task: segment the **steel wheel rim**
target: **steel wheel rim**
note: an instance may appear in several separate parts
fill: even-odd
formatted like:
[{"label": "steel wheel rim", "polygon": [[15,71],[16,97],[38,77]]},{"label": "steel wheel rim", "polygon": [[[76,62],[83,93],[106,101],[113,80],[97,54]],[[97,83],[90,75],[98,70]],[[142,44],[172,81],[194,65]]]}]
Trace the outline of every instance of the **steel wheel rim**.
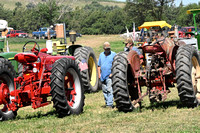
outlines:
[{"label": "steel wheel rim", "polygon": [[[10,92],[14,90],[14,85],[13,85],[10,77],[6,74],[1,74],[0,77],[0,84],[1,86],[3,82],[4,83],[7,84]],[[5,114],[8,114],[13,111],[8,111],[7,104],[1,104],[0,106],[0,110]],[[10,98],[9,103],[10,103],[13,98],[14,100],[14,97],[13,96],[9,96],[9,100]]]},{"label": "steel wheel rim", "polygon": [[96,77],[97,74],[96,69],[96,65],[92,56],[90,56],[88,62],[88,69],[90,81],[91,86],[95,86],[97,79],[96,80],[97,75]]},{"label": "steel wheel rim", "polygon": [[191,72],[192,78],[192,85],[194,89],[194,93],[195,93],[197,99],[200,100],[200,67],[197,59],[194,55],[192,58],[192,68]]},{"label": "steel wheel rim", "polygon": [[[73,68],[69,68],[66,74],[65,79],[65,94],[67,101],[68,105],[73,109],[79,108],[78,107],[81,101],[81,85],[79,77],[77,73]],[[70,89],[68,88],[72,88]],[[73,88],[73,91],[72,89]]]}]

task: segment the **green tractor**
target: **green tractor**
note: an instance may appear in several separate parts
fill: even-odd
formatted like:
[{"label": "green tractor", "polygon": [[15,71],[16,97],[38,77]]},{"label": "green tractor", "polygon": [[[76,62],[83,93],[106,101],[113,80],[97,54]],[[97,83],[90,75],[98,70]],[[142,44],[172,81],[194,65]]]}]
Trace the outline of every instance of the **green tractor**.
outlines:
[{"label": "green tractor", "polygon": [[[16,52],[5,52],[3,51],[4,47],[5,38],[0,38],[0,72],[1,70],[1,66],[2,64],[6,64],[9,70],[10,67],[14,67],[15,71],[18,72],[18,65],[17,61],[14,60],[14,56],[18,53]],[[1,34],[3,30],[4,32],[7,28],[7,21],[3,20],[0,20],[0,26],[1,24],[0,28],[0,32]]]},{"label": "green tractor", "polygon": [[194,25],[195,29],[195,38],[197,39],[198,49],[199,51],[200,49],[200,35],[197,30],[196,18],[195,20],[195,18],[198,13],[200,13],[200,9],[190,9],[192,10],[188,10],[187,13],[188,14],[193,14]]}]

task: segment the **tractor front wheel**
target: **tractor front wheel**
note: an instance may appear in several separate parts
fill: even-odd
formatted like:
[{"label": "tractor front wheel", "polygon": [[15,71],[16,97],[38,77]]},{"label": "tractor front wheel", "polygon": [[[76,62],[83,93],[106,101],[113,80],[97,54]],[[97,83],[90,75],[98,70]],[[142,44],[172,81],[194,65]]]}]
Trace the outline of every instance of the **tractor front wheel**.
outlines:
[{"label": "tractor front wheel", "polygon": [[199,55],[196,49],[191,45],[180,46],[177,52],[176,59],[176,76],[178,92],[180,99],[183,105],[187,107],[194,107],[198,106],[200,99],[200,64]]},{"label": "tractor front wheel", "polygon": [[13,66],[12,66],[11,62],[6,59],[2,58],[0,58],[0,104],[1,102],[0,109],[0,121],[14,119],[16,117],[17,113],[17,111],[13,111],[8,109],[7,106],[11,103],[11,99],[14,99],[14,97],[11,97],[9,94],[10,92],[14,90],[14,78],[16,73]]},{"label": "tractor front wheel", "polygon": [[97,61],[95,55],[95,54],[92,48],[88,47],[80,47],[76,49],[74,53],[75,59],[76,57],[76,62],[79,63],[83,61],[87,62],[88,68],[89,69],[81,71],[81,75],[84,87],[87,93],[88,92],[96,92],[98,89],[99,80],[98,76],[97,65]]},{"label": "tractor front wheel", "polygon": [[51,81],[50,86],[51,86],[51,90],[50,92],[52,96],[52,100],[56,109],[57,112],[61,117],[72,114],[79,114],[83,111],[84,101],[84,89],[82,83],[82,81],[80,77],[80,73],[76,64],[74,60],[67,58],[61,58],[54,63],[51,72],[52,73],[50,77]]}]

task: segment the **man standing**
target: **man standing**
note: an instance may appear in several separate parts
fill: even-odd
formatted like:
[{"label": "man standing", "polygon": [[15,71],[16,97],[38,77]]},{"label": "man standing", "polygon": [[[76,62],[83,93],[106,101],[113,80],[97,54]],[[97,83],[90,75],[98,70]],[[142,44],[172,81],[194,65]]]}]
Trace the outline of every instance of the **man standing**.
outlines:
[{"label": "man standing", "polygon": [[111,72],[112,64],[114,57],[116,54],[115,52],[111,51],[110,44],[109,42],[105,42],[103,46],[104,52],[101,53],[99,57],[98,66],[98,71],[99,77],[102,83],[102,88],[105,101],[106,107],[114,108],[113,103],[113,90],[111,84],[112,86],[112,81],[110,77],[111,77]]},{"label": "man standing", "polygon": [[134,44],[132,39],[131,38],[127,38],[123,43],[125,44],[124,51],[128,51],[127,52],[131,50],[133,50],[137,52],[139,56],[140,54],[141,56],[141,53],[139,49],[135,46],[133,46]]}]

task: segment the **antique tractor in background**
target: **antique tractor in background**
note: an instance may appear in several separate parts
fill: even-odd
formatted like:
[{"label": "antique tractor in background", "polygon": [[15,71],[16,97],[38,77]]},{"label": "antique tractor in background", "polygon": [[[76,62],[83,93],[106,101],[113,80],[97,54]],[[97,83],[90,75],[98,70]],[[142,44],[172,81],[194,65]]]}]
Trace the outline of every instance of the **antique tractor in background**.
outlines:
[{"label": "antique tractor in background", "polygon": [[15,78],[15,71],[13,67],[9,61],[0,58],[0,108],[1,106],[0,115],[0,119],[3,120],[13,119],[17,115],[17,111],[19,108],[31,105],[34,109],[45,106],[52,102],[47,98],[52,95],[52,100],[57,113],[61,116],[65,116],[71,114],[79,114],[83,111],[84,101],[84,90],[79,70],[78,65],[75,61],[75,57],[71,56],[53,56],[46,53],[48,51],[47,48],[40,49],[39,45],[34,41],[28,41],[23,47],[23,53],[19,53],[15,55],[14,59],[23,65],[23,69],[21,74]]},{"label": "antique tractor in background", "polygon": [[[194,107],[198,106],[200,98],[200,68],[199,64],[200,64],[199,54],[197,50],[192,45],[188,45],[182,41],[173,41],[165,36],[159,38],[155,41],[150,43],[145,43],[137,48],[141,50],[141,56],[136,52],[132,50],[128,52],[121,52],[116,55],[113,62],[112,73],[112,84],[114,97],[118,110],[126,112],[133,110],[136,105],[141,105],[141,101],[143,100],[144,96],[148,95],[151,103],[166,100],[167,96],[170,92],[169,87],[174,87],[177,82],[178,94],[183,105],[189,107]],[[155,26],[160,26],[161,28],[170,25],[158,22],[147,22],[138,28],[149,28]],[[147,86],[147,89],[145,93],[142,93],[141,87]],[[199,42],[197,46],[200,46]]]},{"label": "antique tractor in background", "polygon": [[[70,42],[72,42],[72,44],[67,44],[66,40],[65,25],[66,24],[61,24],[55,29],[59,29],[57,33],[57,38],[60,38],[61,40],[53,41],[53,47],[55,47],[56,47],[57,51],[58,54],[63,55],[71,55],[75,57],[77,62],[86,62],[88,67],[88,69],[83,71],[81,71],[81,76],[83,83],[83,87],[84,85],[85,92],[95,92],[100,88],[99,85],[100,82],[99,81],[97,69],[97,60],[94,52],[92,48],[91,47],[83,46],[79,44],[75,44],[76,40],[76,32],[72,30],[69,33],[70,38]],[[63,42],[62,38],[63,39],[65,40]],[[63,35],[64,32],[64,37]],[[54,49],[56,48],[52,48]],[[60,26],[62,27],[59,27]]]}]

